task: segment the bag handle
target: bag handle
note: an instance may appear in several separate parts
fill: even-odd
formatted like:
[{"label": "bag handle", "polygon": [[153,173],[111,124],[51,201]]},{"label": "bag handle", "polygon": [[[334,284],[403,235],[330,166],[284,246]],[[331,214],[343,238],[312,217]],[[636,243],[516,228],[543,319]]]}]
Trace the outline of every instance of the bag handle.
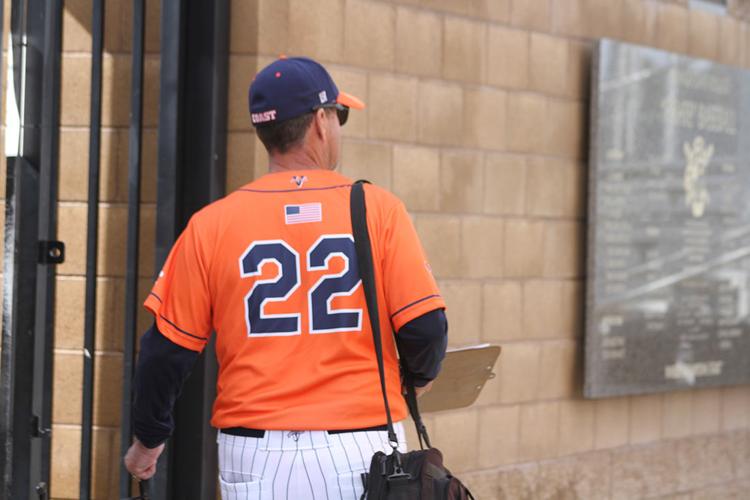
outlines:
[{"label": "bag handle", "polygon": [[416,428],[418,439],[419,439],[420,449],[424,449],[425,445],[429,448],[432,448],[426,427],[423,423],[419,409],[415,388],[413,381],[409,373],[404,372],[405,385],[406,391],[405,399]]},{"label": "bag handle", "polygon": [[[358,180],[352,186],[350,201],[351,219],[359,272],[365,295],[371,326],[378,365],[379,375],[386,413],[389,441],[395,452],[398,445],[397,437],[394,430],[386,391],[382,345],[375,281],[371,244],[366,219],[366,208],[363,184],[370,182],[365,180]],[[420,448],[424,449],[424,444],[431,448],[430,440],[420,414],[413,381],[409,374],[405,372],[404,379],[406,390],[406,402],[415,425],[420,444]]]},{"label": "bag handle", "polygon": [[394,429],[386,390],[380,326],[372,256],[371,244],[366,219],[366,208],[364,194],[363,183],[370,183],[361,179],[352,185],[350,200],[351,220],[358,266],[369,314],[377,361],[381,388],[387,420],[388,435],[389,443],[395,452],[398,447],[398,439]]}]

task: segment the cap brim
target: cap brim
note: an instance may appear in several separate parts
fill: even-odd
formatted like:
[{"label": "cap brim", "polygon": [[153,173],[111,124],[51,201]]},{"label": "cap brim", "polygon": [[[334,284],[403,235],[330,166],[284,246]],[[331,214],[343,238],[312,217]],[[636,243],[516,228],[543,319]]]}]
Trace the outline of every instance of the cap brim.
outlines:
[{"label": "cap brim", "polygon": [[343,92],[339,92],[336,102],[350,108],[356,109],[360,110],[365,108],[365,103],[358,98],[350,94]]}]

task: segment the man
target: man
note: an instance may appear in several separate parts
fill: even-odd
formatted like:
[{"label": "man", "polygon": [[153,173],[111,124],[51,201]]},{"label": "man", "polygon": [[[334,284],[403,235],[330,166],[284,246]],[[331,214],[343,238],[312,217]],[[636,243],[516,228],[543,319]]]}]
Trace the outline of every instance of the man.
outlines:
[{"label": "man", "polygon": [[[144,306],[154,314],[155,324],[142,338],[136,375],[134,412],[135,440],[125,458],[126,468],[139,479],[152,477],[158,457],[173,428],[172,408],[183,381],[214,330],[215,334],[219,370],[212,423],[218,430],[219,480],[222,498],[358,499],[363,489],[360,474],[368,469],[371,456],[378,450],[390,451],[385,425],[386,419],[368,313],[358,271],[349,210],[351,180],[334,172],[340,160],[340,127],[346,122],[350,108],[364,109],[361,100],[339,91],[324,67],[308,58],[277,59],[257,75],[250,89],[251,120],[269,154],[269,173],[196,213],[173,248]],[[386,381],[394,422],[406,418],[396,350],[419,392],[424,392],[437,375],[447,342],[447,323],[443,311],[445,307],[403,203],[383,189],[366,184],[367,221],[371,237],[382,332],[397,331],[397,336],[383,335]],[[397,423],[400,448],[405,449],[402,424]]]}]

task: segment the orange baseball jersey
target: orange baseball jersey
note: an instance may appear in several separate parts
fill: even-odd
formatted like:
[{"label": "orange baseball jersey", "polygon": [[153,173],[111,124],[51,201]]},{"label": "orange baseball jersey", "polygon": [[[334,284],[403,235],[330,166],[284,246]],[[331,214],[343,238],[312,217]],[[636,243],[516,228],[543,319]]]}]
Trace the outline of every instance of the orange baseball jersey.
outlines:
[{"label": "orange baseball jersey", "polygon": [[[216,351],[219,369],[212,423],[217,428],[242,427],[271,430],[295,429],[314,430],[362,428],[386,423],[368,312],[358,272],[349,208],[352,180],[332,171],[307,170],[268,174],[197,212],[174,246],[144,306],[154,314],[159,331],[180,346],[201,352],[212,332],[216,332]],[[407,322],[430,311],[445,307],[413,226],[403,204],[386,190],[365,184],[368,228],[371,236],[382,332],[397,331]],[[387,333],[383,338],[387,385],[394,421],[405,418],[407,411],[401,393],[395,340]]]}]

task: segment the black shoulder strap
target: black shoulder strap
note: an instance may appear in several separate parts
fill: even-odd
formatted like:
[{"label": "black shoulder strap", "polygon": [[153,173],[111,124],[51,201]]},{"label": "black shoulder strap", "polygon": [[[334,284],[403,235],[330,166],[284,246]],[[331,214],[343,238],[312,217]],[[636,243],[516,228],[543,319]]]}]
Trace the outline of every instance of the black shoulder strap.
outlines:
[{"label": "black shoulder strap", "polygon": [[425,444],[428,448],[432,448],[426,427],[423,423],[419,409],[414,383],[409,374],[404,371],[404,383],[406,390],[405,400],[406,400],[409,411],[415,425],[420,445],[420,448],[424,449]]},{"label": "black shoulder strap", "polygon": [[353,184],[350,199],[351,219],[359,272],[367,304],[370,320],[377,360],[382,393],[386,412],[389,441],[394,450],[398,448],[398,440],[394,429],[388,401],[386,388],[378,307],[370,239],[366,219],[366,208],[364,194],[363,183],[368,182],[360,180]]},{"label": "black shoulder strap", "polygon": [[[366,220],[366,205],[364,195],[363,183],[370,183],[365,180],[359,180],[352,185],[350,201],[352,227],[359,271],[368,309],[376,354],[383,397],[385,406],[389,436],[389,440],[395,449],[397,445],[397,438],[393,426],[386,390],[379,315],[377,304],[376,285],[373,265],[371,243]],[[406,400],[411,416],[414,421],[421,446],[423,439],[427,447],[431,447],[429,437],[421,418],[416,397],[413,381],[407,376],[405,383],[407,391]]]}]

